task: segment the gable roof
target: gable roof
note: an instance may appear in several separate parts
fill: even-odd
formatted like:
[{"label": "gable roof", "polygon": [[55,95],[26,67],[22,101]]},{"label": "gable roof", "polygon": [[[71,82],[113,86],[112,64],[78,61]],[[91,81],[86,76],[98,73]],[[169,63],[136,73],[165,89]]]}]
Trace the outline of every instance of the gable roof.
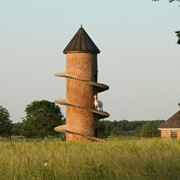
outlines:
[{"label": "gable roof", "polygon": [[180,128],[180,110],[176,113],[166,121],[157,128]]},{"label": "gable roof", "polygon": [[86,32],[83,28],[82,25],[81,26],[77,32],[66,47],[63,51],[64,54],[72,52],[88,52],[96,54],[100,53],[100,50],[98,48]]}]

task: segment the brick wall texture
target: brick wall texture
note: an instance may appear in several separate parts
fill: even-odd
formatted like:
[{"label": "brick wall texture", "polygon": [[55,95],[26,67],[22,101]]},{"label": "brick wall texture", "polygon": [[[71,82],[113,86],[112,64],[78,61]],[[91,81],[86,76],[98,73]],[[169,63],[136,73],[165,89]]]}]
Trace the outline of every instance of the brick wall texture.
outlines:
[{"label": "brick wall texture", "polygon": [[169,130],[161,130],[161,138],[171,138],[171,131]]},{"label": "brick wall texture", "polygon": [[[171,134],[172,130],[161,130],[161,138],[166,139],[170,139],[171,138]],[[176,130],[177,132],[177,139],[180,139],[180,130]]]},{"label": "brick wall texture", "polygon": [[[66,74],[73,77],[83,80],[91,81],[95,81],[97,74],[97,56],[96,54],[86,53],[69,53],[67,54],[66,55]],[[98,120],[97,115],[89,111],[71,107],[67,106],[66,109],[66,124],[67,130],[81,134],[92,135],[90,136],[95,136],[95,130],[97,126],[97,122]],[[94,109],[94,100],[93,96],[96,92],[96,91],[95,87],[86,82],[67,78],[66,81],[66,99],[67,103],[81,107],[89,108]],[[67,134],[66,137],[66,141],[75,140],[87,140],[87,138],[85,137],[72,134]]]}]

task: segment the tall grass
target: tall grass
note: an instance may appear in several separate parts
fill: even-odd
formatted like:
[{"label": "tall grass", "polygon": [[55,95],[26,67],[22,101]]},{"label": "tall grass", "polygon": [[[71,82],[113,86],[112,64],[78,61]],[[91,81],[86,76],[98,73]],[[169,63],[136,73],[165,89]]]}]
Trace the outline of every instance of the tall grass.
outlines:
[{"label": "tall grass", "polygon": [[93,180],[98,179],[109,179],[107,180],[116,179],[120,180],[133,179],[180,179],[180,140],[143,139],[121,139],[119,140],[112,140],[104,142],[64,142],[56,140],[52,141],[32,142],[0,142],[0,180],[57,180],[64,179],[62,180],[91,179]]}]

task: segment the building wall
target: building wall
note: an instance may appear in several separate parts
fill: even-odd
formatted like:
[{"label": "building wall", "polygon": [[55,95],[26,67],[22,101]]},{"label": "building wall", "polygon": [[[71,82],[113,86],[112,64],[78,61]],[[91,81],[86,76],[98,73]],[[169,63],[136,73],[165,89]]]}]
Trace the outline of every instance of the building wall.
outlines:
[{"label": "building wall", "polygon": [[180,130],[178,130],[177,133],[177,139],[180,139]]},{"label": "building wall", "polygon": [[161,130],[161,138],[171,138],[171,131],[169,130]]},{"label": "building wall", "polygon": [[[81,108],[94,109],[94,100],[93,96],[96,92],[96,91],[95,87],[84,81],[82,80],[91,81],[95,81],[97,76],[97,56],[96,54],[86,53],[70,53],[66,54],[66,74],[77,79],[73,79],[69,78],[66,79],[66,99],[67,103],[80,107],[80,108],[76,108],[68,106],[66,108],[66,124],[67,130],[77,133],[95,136],[95,131],[97,124],[98,119],[96,114],[93,113],[87,110],[81,109]],[[87,140],[87,138],[85,137],[71,134],[67,134],[66,136],[66,140],[68,141],[73,140]],[[81,80],[76,80],[79,79]]]},{"label": "building wall", "polygon": [[70,104],[71,104],[82,107],[86,108],[90,108],[93,109],[94,107],[94,98],[93,96],[95,92],[94,91],[94,87],[91,85],[89,83],[78,80],[74,80],[74,79],[67,78],[66,81],[66,101]]},{"label": "building wall", "polygon": [[[161,138],[163,138],[170,139],[171,137],[171,131],[173,130],[161,130]],[[177,139],[180,139],[180,130],[176,130],[177,132]]]},{"label": "building wall", "polygon": [[[93,136],[95,136],[95,131],[96,125],[95,116],[97,116],[93,113],[92,112],[80,109],[71,107],[67,107],[66,110],[67,111],[66,118],[66,126],[67,130],[77,133],[82,134]],[[66,139],[67,141],[72,140],[79,140],[88,139],[82,136],[75,135],[69,134],[67,134]]]},{"label": "building wall", "polygon": [[84,80],[95,81],[94,77],[95,73],[96,75],[98,70],[97,67],[97,54],[85,53],[69,53],[67,54],[66,55],[66,73],[71,76]]}]

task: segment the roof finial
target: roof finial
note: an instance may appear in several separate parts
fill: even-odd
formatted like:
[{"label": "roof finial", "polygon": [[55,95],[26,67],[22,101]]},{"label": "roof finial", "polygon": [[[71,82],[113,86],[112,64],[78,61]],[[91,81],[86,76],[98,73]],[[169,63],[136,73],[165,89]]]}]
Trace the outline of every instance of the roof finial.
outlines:
[{"label": "roof finial", "polygon": [[83,28],[82,23],[80,27],[81,28]]}]

